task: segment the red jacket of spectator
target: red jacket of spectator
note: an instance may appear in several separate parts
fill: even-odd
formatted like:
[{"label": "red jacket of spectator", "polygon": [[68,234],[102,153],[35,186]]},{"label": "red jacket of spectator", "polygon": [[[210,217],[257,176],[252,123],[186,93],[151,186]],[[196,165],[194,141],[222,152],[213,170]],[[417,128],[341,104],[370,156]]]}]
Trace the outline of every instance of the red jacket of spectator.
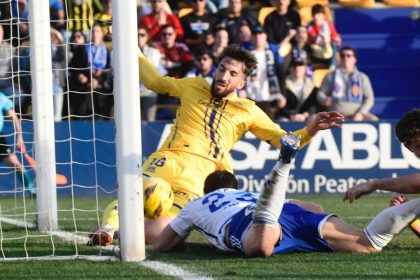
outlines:
[{"label": "red jacket of spectator", "polygon": [[[140,26],[145,28],[147,31],[150,37],[154,42],[159,41],[160,41],[160,33],[161,27],[158,23],[158,18],[156,14],[152,13],[152,14],[145,15],[140,18]],[[184,34],[182,26],[179,19],[178,18],[175,14],[170,14],[165,12],[166,16],[166,23],[172,25],[174,28],[177,35],[177,40],[181,40],[183,38]]]},{"label": "red jacket of spectator", "polygon": [[193,58],[187,46],[183,43],[176,43],[172,48],[168,48],[161,44],[157,44],[156,47],[161,53],[162,57],[162,64],[168,72],[168,76],[174,77],[176,78],[180,78],[184,77],[187,72],[192,69],[193,63]]},{"label": "red jacket of spectator", "polygon": [[[322,26],[315,25],[313,21],[312,21],[308,24],[307,28],[308,32],[308,40],[310,44],[314,44],[316,41],[317,37],[321,30]],[[340,37],[336,30],[335,26],[330,22],[327,22],[331,36],[330,37],[331,42],[337,41]]]}]

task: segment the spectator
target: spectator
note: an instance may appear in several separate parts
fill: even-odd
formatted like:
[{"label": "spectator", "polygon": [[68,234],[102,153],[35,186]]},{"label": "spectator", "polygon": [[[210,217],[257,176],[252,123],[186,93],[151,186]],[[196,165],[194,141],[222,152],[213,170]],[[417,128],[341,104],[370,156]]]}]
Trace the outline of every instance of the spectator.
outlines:
[{"label": "spectator", "polygon": [[[108,27],[112,25],[112,0],[105,0],[104,3],[104,9],[102,12],[95,14],[94,18],[95,20],[95,22],[99,23],[103,30],[103,33],[106,34],[107,32]],[[105,36],[104,41],[108,41],[108,40]]]},{"label": "spectator", "polygon": [[268,42],[276,44],[280,44],[286,40],[289,41],[293,38],[295,34],[297,29],[301,24],[301,19],[299,13],[290,5],[292,0],[274,0],[274,4],[276,8],[276,10],[269,14],[266,18],[264,22],[264,28],[267,34]]},{"label": "spectator", "polygon": [[83,33],[84,37],[88,40],[90,39],[90,30],[93,23],[94,8],[96,7],[93,0],[65,0],[66,7],[67,23],[67,29],[64,29],[63,32],[64,40],[67,42],[70,37],[71,40],[73,32],[79,31]]},{"label": "spectator", "polygon": [[338,49],[341,43],[340,37],[336,30],[334,25],[326,20],[325,15],[325,8],[320,4],[315,4],[312,8],[312,15],[313,19],[307,26],[309,38],[309,42],[311,46],[313,59],[314,62],[321,63],[333,69],[336,67],[337,62],[336,57]]},{"label": "spectator", "polygon": [[70,39],[71,45],[72,58],[69,63],[69,100],[70,114],[80,118],[92,114],[92,105],[90,93],[92,88],[91,85],[91,74],[88,62],[88,55],[85,49],[86,45],[86,38],[81,31],[74,31]]},{"label": "spectator", "polygon": [[162,26],[161,35],[161,42],[156,45],[156,47],[160,52],[162,56],[162,64],[168,72],[168,76],[179,78],[184,77],[187,72],[192,69],[193,63],[193,58],[187,46],[183,43],[176,42],[177,35],[173,26],[169,25],[164,25],[166,26]]},{"label": "spectator", "polygon": [[274,117],[274,112],[285,106],[285,99],[281,94],[280,85],[277,76],[275,64],[281,63],[281,58],[278,53],[277,47],[267,42],[267,36],[264,30],[261,26],[255,26],[253,32],[253,38],[254,44],[252,52],[258,61],[257,68],[250,76],[246,90],[247,92],[247,97],[255,101],[257,106],[260,107],[272,120]]},{"label": "spectator", "polygon": [[298,58],[292,61],[291,73],[286,80],[286,88],[284,95],[287,101],[285,108],[281,111],[280,116],[281,120],[289,120],[299,122],[307,121],[310,117],[318,111],[318,103],[316,98],[317,90],[313,82],[306,74],[308,65],[306,60]]},{"label": "spectator", "polygon": [[253,48],[252,43],[252,35],[251,26],[247,25],[249,24],[245,22],[239,28],[237,36],[239,45],[244,48],[248,50],[250,50]]},{"label": "spectator", "polygon": [[26,113],[28,113],[28,109],[32,102],[31,97],[32,85],[31,74],[30,61],[30,57],[31,41],[29,40],[22,41],[19,49],[18,62],[18,73],[14,77],[12,86],[10,87],[8,91],[5,91],[5,94],[12,98],[14,102],[16,112],[20,114],[23,119]]},{"label": "spectator", "polygon": [[250,26],[256,25],[257,21],[247,12],[243,11],[242,6],[242,0],[229,0],[229,5],[227,9],[223,9],[219,11],[217,17],[218,17],[217,24],[219,26],[224,26],[229,34],[229,44],[240,44],[238,36],[239,31],[240,27],[244,24],[248,24]]},{"label": "spectator", "polygon": [[[147,31],[143,26],[138,29],[138,41],[139,47],[144,55],[153,66],[158,70],[160,74],[165,75],[168,73],[161,65],[162,60],[160,51],[153,47],[148,44],[149,38]],[[146,89],[142,83],[140,83],[141,115],[141,119],[144,121],[154,121],[156,117],[157,101],[157,94],[150,90]]]},{"label": "spectator", "polygon": [[63,87],[65,83],[65,49],[64,40],[62,34],[57,30],[51,27],[51,44],[52,66],[53,87],[54,115],[54,120],[58,122],[62,120],[62,112],[64,96],[63,93]]},{"label": "spectator", "polygon": [[355,50],[350,47],[343,47],[340,52],[340,66],[335,70],[327,75],[324,79],[318,93],[317,98],[320,104],[339,112],[345,116],[345,117],[354,121],[362,121],[366,120],[375,121],[379,119],[369,111],[374,103],[374,93],[369,79],[367,75],[357,69],[357,55]]},{"label": "spectator", "polygon": [[13,95],[13,75],[12,71],[14,67],[13,68],[14,59],[13,59],[16,55],[15,49],[11,46],[9,42],[4,41],[4,30],[2,25],[0,25],[0,91],[4,93],[8,96]]},{"label": "spectator", "polygon": [[196,67],[189,72],[188,72],[186,76],[189,77],[201,77],[205,78],[210,85],[212,84],[214,72],[215,72],[216,68],[213,62],[215,60],[214,59],[210,50],[206,49],[202,49],[196,56],[196,62],[195,60]]},{"label": "spectator", "polygon": [[0,1],[0,18],[2,21],[1,26],[2,24],[4,35],[4,40],[9,42],[11,45],[12,29],[15,25],[12,20],[12,14],[9,1]]},{"label": "spectator", "polygon": [[[169,77],[181,78],[185,76],[187,72],[191,70],[193,66],[193,58],[187,46],[183,43],[176,42],[177,35],[173,26],[169,25],[164,25],[161,29],[161,42],[155,46],[160,52],[162,56],[162,60],[161,63],[167,72]],[[162,105],[174,105],[178,104],[178,100],[174,97],[168,95],[164,95],[160,94],[158,97],[158,104]],[[175,115],[169,114],[163,118],[167,118],[172,119]],[[170,111],[174,112],[173,106]]]},{"label": "spectator", "polygon": [[276,10],[269,14],[264,21],[264,28],[267,34],[267,41],[272,44],[278,44],[280,54],[283,58],[282,64],[278,65],[277,72],[280,85],[283,92],[285,88],[285,78],[287,75],[291,60],[291,43],[296,33],[297,28],[301,25],[301,19],[299,13],[295,10],[291,4],[291,0],[273,0]]},{"label": "spectator", "polygon": [[215,40],[212,46],[211,45],[212,54],[214,58],[214,62],[216,66],[219,62],[219,58],[222,54],[226,46],[227,47],[229,43],[229,35],[227,31],[224,27],[219,27],[215,29],[215,34],[214,36]]},{"label": "spectator", "polygon": [[295,40],[293,41],[291,53],[291,59],[292,61],[299,60],[299,59],[305,61],[309,66],[311,63],[311,50],[310,45],[308,41],[308,32],[305,26],[300,26],[297,28],[297,32],[295,36]]},{"label": "spectator", "polygon": [[[29,13],[28,9],[27,0],[12,0],[11,3],[12,15],[15,26],[12,27],[13,37],[13,45],[16,46],[21,42],[29,39],[29,30],[28,17]],[[17,25],[17,30],[16,28]]]},{"label": "spectator", "polygon": [[212,33],[215,25],[215,17],[207,13],[205,6],[207,0],[192,0],[192,4],[193,12],[192,12],[181,18],[181,23],[185,34],[184,38],[185,42],[190,49],[193,53],[197,52],[203,45],[211,45],[214,40]]},{"label": "spectator", "polygon": [[107,64],[107,56],[108,52],[105,45],[103,40],[104,36],[103,30],[99,23],[95,23],[92,27],[92,37],[90,43],[85,45],[85,49],[87,53],[88,60],[88,64],[92,67],[94,77],[98,77],[101,75]]},{"label": "spectator", "polygon": [[85,45],[85,49],[88,57],[88,64],[91,68],[90,70],[92,74],[92,82],[91,86],[93,91],[94,108],[95,116],[101,118],[108,117],[113,103],[112,89],[107,88],[105,82],[107,74],[110,70],[107,66],[108,60],[108,51],[105,44],[103,29],[99,23],[95,23],[92,27],[92,38],[90,44]]},{"label": "spectator", "polygon": [[179,40],[183,39],[184,33],[182,26],[178,18],[175,14],[170,14],[169,12],[165,11],[165,7],[167,4],[166,0],[151,0],[152,8],[152,13],[142,16],[140,20],[139,26],[145,27],[154,43],[160,41],[160,37],[163,26],[169,25],[173,26],[176,34],[176,38]]},{"label": "spectator", "polygon": [[50,9],[51,25],[54,29],[58,30],[62,31],[61,30],[65,29],[65,11],[63,3],[61,0],[49,0],[50,5]]}]

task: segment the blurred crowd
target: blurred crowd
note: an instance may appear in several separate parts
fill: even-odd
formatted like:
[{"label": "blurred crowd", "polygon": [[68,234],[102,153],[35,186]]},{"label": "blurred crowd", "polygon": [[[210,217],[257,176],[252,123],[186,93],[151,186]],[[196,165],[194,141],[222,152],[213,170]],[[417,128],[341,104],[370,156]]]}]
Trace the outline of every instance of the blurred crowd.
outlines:
[{"label": "blurred crowd", "polygon": [[[370,111],[374,103],[374,93],[368,76],[357,68],[357,51],[345,45],[334,25],[329,6],[320,3],[329,1],[314,1],[307,7],[299,7],[294,0],[251,1],[229,0],[190,0],[182,1],[160,0],[138,0],[138,44],[143,53],[161,74],[178,78],[199,76],[211,83],[214,72],[218,65],[218,59],[227,45],[238,44],[254,53],[258,61],[258,68],[249,77],[245,88],[238,90],[238,96],[251,99],[275,121],[306,121],[317,112],[327,110],[337,110],[353,121],[378,120]],[[99,119],[113,119],[113,92],[112,43],[106,32],[112,21],[112,0],[50,0],[52,65],[53,74],[54,113],[56,122],[64,118],[81,119],[92,118]],[[0,2],[0,91],[14,100],[15,108],[23,118],[31,116],[30,40],[28,22],[28,0],[11,0]],[[153,92],[140,85],[142,121],[166,120],[174,118],[179,101],[169,96]]]}]

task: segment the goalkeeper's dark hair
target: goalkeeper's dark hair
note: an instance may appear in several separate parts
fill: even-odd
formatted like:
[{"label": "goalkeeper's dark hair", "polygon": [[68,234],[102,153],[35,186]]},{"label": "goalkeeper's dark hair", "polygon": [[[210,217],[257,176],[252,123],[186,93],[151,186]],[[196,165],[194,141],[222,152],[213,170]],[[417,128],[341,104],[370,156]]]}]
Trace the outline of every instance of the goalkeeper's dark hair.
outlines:
[{"label": "goalkeeper's dark hair", "polygon": [[235,44],[226,47],[223,52],[219,60],[220,62],[224,57],[229,57],[238,61],[243,62],[245,66],[242,70],[246,77],[252,73],[257,67],[257,60],[255,56],[250,52]]},{"label": "goalkeeper's dark hair", "polygon": [[223,188],[227,188],[238,189],[238,182],[235,176],[231,172],[224,170],[217,170],[207,176],[204,183],[204,193],[206,194],[219,189]]},{"label": "goalkeeper's dark hair", "polygon": [[410,142],[413,138],[418,137],[420,136],[420,109],[416,108],[408,112],[404,114],[404,115],[397,124],[395,128],[395,132],[397,137],[401,143],[405,144],[406,143],[410,143]]}]

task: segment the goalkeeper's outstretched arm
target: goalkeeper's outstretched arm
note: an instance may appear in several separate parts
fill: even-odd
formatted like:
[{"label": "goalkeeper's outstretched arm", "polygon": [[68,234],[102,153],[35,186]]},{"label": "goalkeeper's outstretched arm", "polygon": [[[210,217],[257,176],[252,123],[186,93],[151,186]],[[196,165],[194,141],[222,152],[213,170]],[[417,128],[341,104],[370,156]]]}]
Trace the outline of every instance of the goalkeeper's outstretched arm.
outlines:
[{"label": "goalkeeper's outstretched arm", "polygon": [[[161,76],[159,72],[155,68],[146,58],[143,54],[139,48],[138,50],[139,75],[140,82],[143,83],[146,88],[157,93],[167,94],[167,93],[173,96],[177,96],[182,90],[178,79],[170,77],[165,77]],[[108,31],[107,35],[110,40],[112,40],[112,27],[108,27]]]}]

